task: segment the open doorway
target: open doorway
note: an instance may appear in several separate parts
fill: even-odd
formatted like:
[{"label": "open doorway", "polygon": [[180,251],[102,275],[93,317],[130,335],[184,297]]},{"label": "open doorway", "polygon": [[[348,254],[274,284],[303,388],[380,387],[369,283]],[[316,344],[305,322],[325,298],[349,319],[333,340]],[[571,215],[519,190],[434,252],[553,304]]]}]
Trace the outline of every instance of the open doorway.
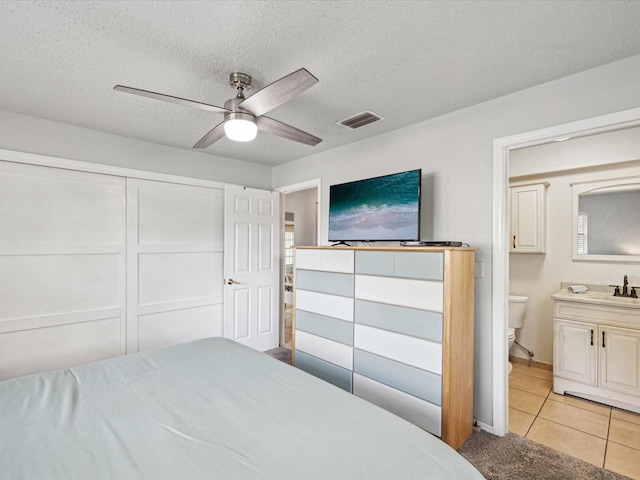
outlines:
[{"label": "open doorway", "polygon": [[280,345],[286,348],[293,348],[292,342],[293,322],[294,324],[293,305],[294,264],[295,259],[294,246],[314,246],[319,244],[319,230],[320,180],[307,182],[278,189],[281,194],[281,217],[282,221],[281,232],[281,270],[282,274],[281,286],[282,296],[280,322]]},{"label": "open doorway", "polygon": [[507,324],[509,277],[509,156],[510,150],[547,143],[568,136],[574,138],[633,127],[640,125],[640,108],[625,111],[511,136],[494,140],[493,152],[493,199],[494,225],[492,271],[493,294],[492,299],[493,325],[493,425],[489,430],[498,435],[505,435],[508,429],[508,373]]}]

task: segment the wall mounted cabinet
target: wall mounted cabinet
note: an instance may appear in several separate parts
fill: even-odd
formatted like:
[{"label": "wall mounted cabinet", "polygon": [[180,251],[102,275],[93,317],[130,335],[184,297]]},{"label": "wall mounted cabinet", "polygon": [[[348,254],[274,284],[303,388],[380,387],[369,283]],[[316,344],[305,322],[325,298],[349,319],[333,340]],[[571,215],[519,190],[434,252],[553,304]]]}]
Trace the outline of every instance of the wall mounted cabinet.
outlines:
[{"label": "wall mounted cabinet", "polygon": [[515,186],[510,187],[510,253],[544,253],[546,248],[546,190],[549,184],[545,183]]},{"label": "wall mounted cabinet", "polygon": [[400,416],[441,438],[454,448],[459,448],[471,433],[473,422],[473,394],[474,250],[467,248],[452,249],[436,248],[406,248],[296,247],[295,271],[294,365],[302,369]]}]

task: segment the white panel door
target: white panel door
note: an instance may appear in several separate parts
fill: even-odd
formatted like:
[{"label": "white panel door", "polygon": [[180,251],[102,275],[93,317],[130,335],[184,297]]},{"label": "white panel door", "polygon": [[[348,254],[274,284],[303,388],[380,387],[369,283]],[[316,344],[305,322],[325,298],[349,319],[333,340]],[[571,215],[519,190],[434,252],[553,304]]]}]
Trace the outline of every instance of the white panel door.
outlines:
[{"label": "white panel door", "polygon": [[0,161],[0,379],[72,366],[123,354],[125,347],[125,183],[124,178],[54,168]]},{"label": "white panel door", "polygon": [[279,261],[279,193],[227,185],[225,191],[225,311],[224,336],[261,351],[277,347],[279,343],[279,290],[280,286]]},{"label": "white panel door", "polygon": [[157,348],[206,337],[222,335],[223,321],[223,209],[224,190],[143,180],[127,179],[127,276],[128,280],[127,353]]}]

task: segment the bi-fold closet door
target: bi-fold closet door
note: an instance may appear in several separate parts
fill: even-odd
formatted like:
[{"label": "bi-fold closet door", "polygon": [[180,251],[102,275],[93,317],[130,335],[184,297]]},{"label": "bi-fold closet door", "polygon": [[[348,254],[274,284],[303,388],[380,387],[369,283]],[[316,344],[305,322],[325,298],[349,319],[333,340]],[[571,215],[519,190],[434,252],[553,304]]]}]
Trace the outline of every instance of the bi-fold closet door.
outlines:
[{"label": "bi-fold closet door", "polygon": [[223,260],[224,190],[143,180],[34,165],[0,161],[0,379],[60,368],[203,337],[221,335],[223,322]]}]

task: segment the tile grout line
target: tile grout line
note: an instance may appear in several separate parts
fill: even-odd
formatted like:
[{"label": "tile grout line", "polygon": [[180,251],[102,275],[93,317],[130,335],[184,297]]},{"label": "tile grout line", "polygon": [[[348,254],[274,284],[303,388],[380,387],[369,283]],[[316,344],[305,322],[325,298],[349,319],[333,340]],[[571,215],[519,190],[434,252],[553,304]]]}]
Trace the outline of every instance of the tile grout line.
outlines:
[{"label": "tile grout line", "polygon": [[546,399],[548,395],[548,393],[545,395],[540,395],[532,392],[528,390],[524,390],[520,388],[513,386],[509,386],[509,388],[513,388],[513,389],[533,395],[534,395],[541,398],[545,398]]},{"label": "tile grout line", "polygon": [[609,439],[611,427],[612,413],[612,409],[610,409],[609,419],[607,431],[607,440],[605,446],[605,450],[604,455],[602,468],[606,468],[603,466],[606,464],[606,460],[609,443]]},{"label": "tile grout line", "polygon": [[539,417],[542,419],[551,423],[579,432],[597,439],[604,440],[605,442],[605,450],[606,448],[606,443],[609,441],[605,438],[603,438],[596,435],[592,434],[571,426],[556,422],[556,421],[543,417]]},{"label": "tile grout line", "polygon": [[[569,403],[557,401],[551,398],[549,400],[553,402],[561,404],[567,406],[579,409],[583,411],[611,418],[611,414],[605,414],[601,413],[585,408],[575,405],[573,405]],[[570,397],[573,398],[575,397]]]},{"label": "tile grout line", "polygon": [[[535,422],[539,418],[549,422],[589,436],[599,440],[603,438],[581,430],[576,428],[541,417],[540,413],[548,401],[552,401],[570,407],[604,416],[608,416],[608,423],[607,432],[605,440],[605,447],[602,462],[602,468],[606,468],[605,467],[610,439],[611,427],[613,416],[613,408],[610,406],[608,414],[605,414],[578,406],[563,402],[559,402],[550,397],[553,390],[553,382],[554,381],[528,374],[522,371],[518,371],[517,373],[540,380],[550,381],[552,385],[545,397],[539,395],[530,391],[511,386],[508,388],[513,388],[516,390],[536,396],[545,399],[535,415],[520,409],[514,407],[509,404],[509,407],[534,417],[526,432],[522,437],[527,438]],[[617,444],[640,452],[640,450],[633,447],[615,442],[611,442]],[[635,422],[626,422],[630,424]],[[596,404],[597,402],[592,402]]]},{"label": "tile grout line", "polygon": [[539,417],[541,411],[544,406],[549,399],[549,394],[550,396],[551,388],[547,393],[547,394],[544,401],[541,406],[530,425],[526,432],[525,437],[526,438],[528,434],[533,426],[533,425]]}]

